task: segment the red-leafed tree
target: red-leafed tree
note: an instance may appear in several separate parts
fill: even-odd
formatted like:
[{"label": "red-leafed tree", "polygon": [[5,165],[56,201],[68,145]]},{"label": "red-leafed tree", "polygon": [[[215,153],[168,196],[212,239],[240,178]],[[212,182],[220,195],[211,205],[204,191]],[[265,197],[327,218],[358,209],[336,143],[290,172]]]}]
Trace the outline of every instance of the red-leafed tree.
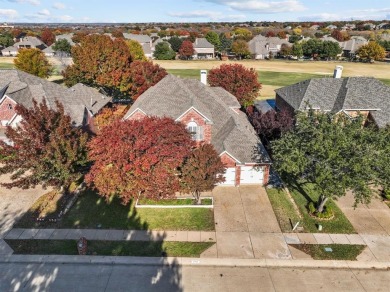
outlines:
[{"label": "red-leafed tree", "polygon": [[108,199],[113,195],[120,197],[123,204],[128,204],[131,199],[139,197],[157,199],[174,197],[176,191],[180,190],[179,177],[179,169],[185,158],[189,156],[194,143],[184,125],[169,118],[146,117],[141,120],[135,120],[117,121],[103,128],[99,134],[89,142],[89,157],[94,163],[90,171],[86,176],[86,182],[96,188],[100,195]]},{"label": "red-leafed tree", "polygon": [[128,81],[130,73],[130,66],[132,59],[129,49],[124,40],[119,38],[112,40],[109,36],[95,34],[82,37],[80,45],[76,45],[72,49],[73,65],[69,65],[63,73],[66,85],[71,86],[78,82],[94,86],[104,87],[111,95],[126,95],[131,86]]},{"label": "red-leafed tree", "polygon": [[149,61],[133,61],[130,66],[130,81],[131,85],[129,93],[133,100],[135,100],[144,92],[149,88],[157,83],[167,75],[166,70],[158,65],[153,63]]},{"label": "red-leafed tree", "polygon": [[42,33],[40,39],[41,37],[42,42],[44,42],[47,46],[51,46],[55,41],[55,36],[51,30],[49,29],[44,29]]},{"label": "red-leafed tree", "polygon": [[8,127],[6,131],[7,138],[12,141],[14,146],[1,142],[0,155],[6,159],[2,159],[2,164],[0,168],[0,174],[11,173],[11,183],[3,183],[2,185],[8,188],[16,187],[27,188],[33,187],[39,184],[60,188],[63,187],[66,191],[72,182],[80,178],[87,164],[87,134],[83,133],[80,129],[74,128],[70,117],[64,113],[64,109],[61,103],[56,102],[56,109],[49,108],[45,101],[39,104],[34,100],[32,108],[26,108],[20,105],[15,106],[16,113],[22,117],[20,124],[15,128]]},{"label": "red-leafed tree", "polygon": [[218,86],[223,88],[235,96],[241,105],[245,108],[250,105],[252,105],[255,99],[259,96],[259,92],[261,88],[261,85],[258,81],[258,76],[256,70],[252,68],[249,69],[240,64],[224,64],[217,68],[213,69],[209,71],[208,78],[208,83],[212,86]]},{"label": "red-leafed tree", "polygon": [[179,50],[179,53],[181,57],[187,59],[187,60],[192,56],[193,56],[195,51],[193,45],[191,41],[187,40],[185,42],[184,40]]},{"label": "red-leafed tree", "polygon": [[248,114],[250,120],[260,138],[265,145],[268,146],[270,141],[280,138],[282,134],[292,129],[294,125],[294,119],[292,115],[288,111],[284,110],[279,112],[271,110],[263,114],[255,110],[252,114]]},{"label": "red-leafed tree", "polygon": [[223,175],[225,171],[225,167],[221,160],[219,155],[211,144],[203,144],[193,150],[191,154],[185,161],[181,169],[181,192],[190,192],[194,197],[198,205],[201,203],[201,192],[207,191],[211,191],[217,184],[226,181]]},{"label": "red-leafed tree", "polygon": [[273,31],[268,31],[265,36],[268,37],[276,37],[276,33]]}]

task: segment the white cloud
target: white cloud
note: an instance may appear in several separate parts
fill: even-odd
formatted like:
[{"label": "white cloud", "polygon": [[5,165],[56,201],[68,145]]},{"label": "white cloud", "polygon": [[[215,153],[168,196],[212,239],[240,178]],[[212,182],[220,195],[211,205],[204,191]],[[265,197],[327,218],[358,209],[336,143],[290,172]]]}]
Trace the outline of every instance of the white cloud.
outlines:
[{"label": "white cloud", "polygon": [[385,8],[375,9],[371,8],[373,9],[365,9],[357,10],[353,10],[353,12],[364,13],[388,13],[390,12],[390,8]]},{"label": "white cloud", "polygon": [[50,15],[50,11],[48,9],[44,9],[40,11],[36,14],[44,16],[49,16]]},{"label": "white cloud", "polygon": [[57,2],[52,5],[53,8],[58,10],[62,10],[66,8],[65,4],[64,4],[60,2]]},{"label": "white cloud", "polygon": [[175,12],[167,13],[171,16],[186,19],[198,18],[199,19],[207,19],[213,21],[229,21],[243,19],[245,18],[245,15],[227,15],[221,12],[212,11],[200,10],[195,10],[197,11],[181,12]]},{"label": "white cloud", "polygon": [[22,3],[27,3],[32,5],[37,6],[41,3],[40,2],[39,0],[7,0],[10,2],[19,3],[24,4]]},{"label": "white cloud", "polygon": [[[337,14],[327,13],[321,13],[319,14],[305,15],[297,18],[300,21],[314,21],[323,22],[330,21],[345,20],[345,17],[341,16]],[[350,17],[347,18],[350,19]]]},{"label": "white cloud", "polygon": [[18,17],[18,12],[16,10],[12,9],[0,9],[0,17],[4,18],[8,20],[14,19]]},{"label": "white cloud", "polygon": [[240,11],[247,11],[247,12],[268,14],[272,13],[293,12],[306,10],[306,8],[300,1],[296,0],[274,1],[247,0],[238,1],[230,0],[200,0],[204,1],[222,5],[226,6],[229,8]]}]

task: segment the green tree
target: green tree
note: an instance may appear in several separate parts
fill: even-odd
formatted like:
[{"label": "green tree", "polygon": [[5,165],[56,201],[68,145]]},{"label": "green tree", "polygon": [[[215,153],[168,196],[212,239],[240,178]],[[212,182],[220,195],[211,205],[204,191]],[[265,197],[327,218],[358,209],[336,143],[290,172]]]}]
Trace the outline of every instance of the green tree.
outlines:
[{"label": "green tree", "polygon": [[219,155],[211,144],[203,144],[192,150],[192,153],[186,159],[181,169],[180,175],[181,187],[181,191],[185,192],[189,192],[193,195],[199,205],[201,202],[201,192],[210,191],[219,183],[225,181],[224,176],[225,168]]},{"label": "green tree", "polygon": [[284,57],[291,55],[292,50],[291,46],[290,46],[286,44],[282,44],[281,46],[280,55],[282,56],[286,56]]},{"label": "green tree", "polygon": [[54,51],[65,52],[69,54],[71,53],[71,46],[67,39],[60,39],[54,43],[53,47],[52,47]]},{"label": "green tree", "polygon": [[384,191],[390,196],[390,126],[379,130],[375,143],[377,151],[376,160],[375,164],[376,164],[375,170],[377,171],[377,176],[378,184],[382,186]]},{"label": "green tree", "polygon": [[301,58],[303,56],[303,52],[302,45],[300,43],[296,42],[292,47],[291,53],[292,55],[298,57],[296,58]]},{"label": "green tree", "polygon": [[237,39],[243,39],[241,40],[249,41],[252,37],[252,32],[249,30],[245,28],[236,28],[234,31],[234,38]]},{"label": "green tree", "polygon": [[321,40],[315,39],[310,39],[307,41],[302,42],[302,45],[303,55],[313,57],[315,58],[316,57],[322,52],[322,47],[323,43]]},{"label": "green tree", "polygon": [[135,60],[146,61],[147,59],[144,54],[143,48],[142,47],[140,43],[134,40],[126,40],[126,44],[128,45],[132,59]]},{"label": "green tree", "polygon": [[6,131],[6,137],[13,142],[15,146],[11,146],[1,141],[0,154],[8,159],[2,159],[2,164],[0,168],[0,174],[11,173],[11,183],[3,183],[2,185],[8,188],[16,187],[27,188],[33,187],[42,183],[44,187],[51,186],[68,190],[71,183],[79,179],[85,170],[87,163],[87,134],[83,133],[80,129],[74,127],[70,117],[65,114],[63,105],[58,102],[55,105],[56,109],[49,108],[44,98],[42,103],[38,104],[34,99],[32,108],[26,108],[18,104],[15,109],[17,114],[21,116],[22,120],[16,128],[8,127]]},{"label": "green tree", "polygon": [[231,50],[233,41],[232,40],[232,39],[225,37],[227,36],[223,33],[221,33],[219,37],[221,42],[220,47],[219,49],[222,54],[226,54]]},{"label": "green tree", "polygon": [[183,39],[176,36],[172,36],[174,37],[171,37],[168,41],[170,44],[173,51],[177,53],[178,51],[179,53],[179,50],[183,42]]},{"label": "green tree", "polygon": [[345,195],[347,190],[351,190],[354,194],[356,202],[368,203],[373,193],[370,184],[375,181],[375,161],[376,153],[372,143],[374,133],[372,128],[362,128],[363,117],[359,116],[353,120],[342,114],[336,115],[310,110],[306,112],[298,114],[295,128],[283,135],[280,140],[275,140],[272,144],[272,150],[275,168],[284,178],[291,182],[296,182],[303,178],[306,182],[313,183],[315,191],[320,195],[317,204],[317,212],[322,212],[326,203],[329,198],[337,198]]},{"label": "green tree", "polygon": [[52,67],[47,59],[45,55],[41,50],[34,48],[24,48],[19,50],[17,57],[14,60],[15,67],[18,69],[33,75],[43,78],[47,78],[52,71]]},{"label": "green tree", "polygon": [[337,56],[338,55],[342,53],[342,50],[339,44],[335,42],[331,41],[323,41],[320,53],[320,57],[329,59],[330,58],[336,58]]},{"label": "green tree", "polygon": [[247,42],[243,40],[237,40],[232,43],[232,52],[236,54],[239,58],[240,59],[249,57],[250,55],[249,47]]},{"label": "green tree", "polygon": [[375,41],[370,41],[368,44],[364,45],[358,49],[356,53],[362,60],[369,61],[373,61],[373,60],[377,61],[382,60],[385,58],[386,54],[385,49]]},{"label": "green tree", "polygon": [[0,46],[7,47],[12,46],[14,43],[12,35],[9,33],[3,33],[5,34],[0,34]]},{"label": "green tree", "polygon": [[210,43],[215,46],[215,50],[219,51],[221,43],[218,33],[217,33],[213,31],[209,31],[205,36],[205,37],[209,43]]},{"label": "green tree", "polygon": [[157,44],[155,48],[154,55],[155,59],[160,60],[171,60],[175,58],[176,54],[172,48],[171,48],[169,43],[164,41]]}]

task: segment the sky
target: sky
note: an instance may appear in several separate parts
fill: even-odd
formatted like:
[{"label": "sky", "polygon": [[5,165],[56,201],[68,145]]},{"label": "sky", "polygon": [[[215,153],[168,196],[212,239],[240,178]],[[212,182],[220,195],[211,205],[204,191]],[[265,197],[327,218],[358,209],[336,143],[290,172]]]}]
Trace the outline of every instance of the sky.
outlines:
[{"label": "sky", "polygon": [[0,22],[65,23],[87,23],[96,22],[119,23],[152,22],[217,22],[228,21],[232,22],[257,21],[311,21],[315,22],[340,20],[344,21],[357,20],[390,20],[390,0],[384,0],[322,0],[233,0],[151,0],[147,1],[133,0],[66,0],[0,0]]}]

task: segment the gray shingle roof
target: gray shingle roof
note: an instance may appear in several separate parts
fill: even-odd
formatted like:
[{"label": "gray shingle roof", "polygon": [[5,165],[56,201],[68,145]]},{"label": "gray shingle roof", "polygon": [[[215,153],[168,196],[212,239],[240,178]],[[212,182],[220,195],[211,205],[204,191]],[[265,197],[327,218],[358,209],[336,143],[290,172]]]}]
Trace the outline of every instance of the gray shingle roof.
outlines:
[{"label": "gray shingle roof", "polygon": [[214,48],[214,44],[213,46],[212,44],[208,42],[206,38],[196,38],[194,44],[193,42],[193,47],[196,48]]},{"label": "gray shingle roof", "polygon": [[207,86],[196,80],[192,79],[181,79],[172,75],[168,75],[154,86],[150,88],[139,97],[131,107],[125,117],[125,119],[132,115],[136,110],[141,110],[150,116],[168,116],[177,119],[185,112],[192,107],[202,114],[212,125],[212,138],[211,142],[219,153],[226,151],[242,163],[257,162],[270,163],[269,158],[253,128],[250,124],[245,114],[236,112],[231,108],[239,108],[238,101],[233,101],[232,95],[228,93],[222,88],[214,88]]},{"label": "gray shingle roof", "polygon": [[107,97],[103,99],[101,94],[95,89],[79,84],[69,89],[60,85],[18,70],[10,70],[4,69],[0,71],[0,89],[9,83],[9,87],[5,93],[16,102],[26,107],[32,107],[32,100],[35,99],[39,102],[45,99],[49,106],[54,106],[56,100],[60,101],[64,106],[65,112],[70,115],[76,126],[82,125],[84,117],[85,109],[90,110],[94,114],[111,100]]},{"label": "gray shingle roof", "polygon": [[275,90],[277,94],[291,106],[295,110],[305,110],[309,106],[320,109],[325,111],[338,112],[342,110],[370,110],[371,114],[379,126],[383,126],[390,123],[390,87],[384,84],[380,81],[371,77],[349,77],[347,78],[316,78],[304,81],[285,87]]},{"label": "gray shingle roof", "polygon": [[127,33],[123,33],[124,38],[127,39],[138,41],[140,43],[144,43],[151,42],[151,38],[147,35],[141,35]]}]

